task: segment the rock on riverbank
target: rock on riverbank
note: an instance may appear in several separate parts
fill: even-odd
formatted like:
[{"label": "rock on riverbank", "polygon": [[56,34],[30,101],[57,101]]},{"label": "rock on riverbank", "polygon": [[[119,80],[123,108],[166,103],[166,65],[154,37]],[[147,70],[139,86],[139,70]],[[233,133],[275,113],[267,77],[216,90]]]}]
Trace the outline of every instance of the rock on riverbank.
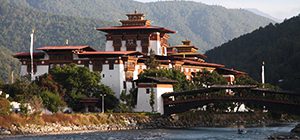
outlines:
[{"label": "rock on riverbank", "polygon": [[291,132],[300,134],[300,124],[299,124],[297,125],[296,125],[294,129],[291,130]]},{"label": "rock on riverbank", "polygon": [[292,129],[291,132],[292,133],[282,134],[276,134],[267,138],[270,140],[300,140],[300,124],[299,124],[295,126],[296,127]]},{"label": "rock on riverbank", "polygon": [[4,135],[19,134],[23,135],[26,134],[46,134],[83,132],[100,131],[123,130],[134,129],[169,128],[203,127],[233,127],[237,126],[237,123],[242,123],[246,126],[256,125],[257,126],[266,125],[275,122],[267,114],[251,113],[232,114],[220,113],[187,112],[182,114],[167,116],[154,115],[142,113],[127,113],[97,114],[65,114],[43,115],[21,116],[17,114],[13,114],[5,117],[0,116],[0,130],[0,134]]}]

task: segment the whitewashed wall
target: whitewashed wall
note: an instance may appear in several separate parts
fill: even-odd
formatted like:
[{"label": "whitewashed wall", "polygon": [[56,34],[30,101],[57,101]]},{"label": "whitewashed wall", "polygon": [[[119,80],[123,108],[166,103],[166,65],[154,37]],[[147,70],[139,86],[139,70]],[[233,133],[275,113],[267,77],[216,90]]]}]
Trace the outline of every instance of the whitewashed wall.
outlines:
[{"label": "whitewashed wall", "polygon": [[[122,91],[124,87],[123,86],[123,81],[125,81],[125,77],[124,66],[123,64],[114,64],[114,68],[113,70],[109,70],[109,64],[103,64],[103,69],[101,73],[102,78],[101,81],[103,84],[108,86],[115,92],[115,96],[118,98],[119,98]],[[104,74],[104,78],[103,76]]]},{"label": "whitewashed wall", "polygon": [[[138,92],[137,103],[135,110],[137,112],[151,112],[152,110],[150,104],[149,105],[150,99],[150,93],[148,94],[146,93],[146,89],[149,88],[149,89],[151,93],[151,88],[149,87],[144,87],[146,88],[138,88]],[[163,97],[162,99],[161,95],[167,92],[173,92],[173,88],[168,88],[161,87],[157,88],[153,88],[155,101],[154,107],[154,111],[160,113],[160,114],[164,114],[163,103]]]}]

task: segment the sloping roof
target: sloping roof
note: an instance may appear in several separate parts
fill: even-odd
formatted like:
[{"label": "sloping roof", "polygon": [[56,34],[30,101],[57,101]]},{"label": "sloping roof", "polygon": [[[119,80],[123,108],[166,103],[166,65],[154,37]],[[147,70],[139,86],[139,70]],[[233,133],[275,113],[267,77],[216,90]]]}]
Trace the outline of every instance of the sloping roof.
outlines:
[{"label": "sloping roof", "polygon": [[201,66],[205,66],[219,68],[224,67],[224,65],[212,63],[200,62],[189,60],[183,60],[184,64],[189,64]]},{"label": "sloping roof", "polygon": [[177,46],[172,46],[167,48],[196,48],[194,49],[198,50],[198,48],[192,45],[175,45]]},{"label": "sloping roof", "polygon": [[232,69],[226,68],[219,68],[215,70],[220,74],[226,74],[241,75],[245,75],[248,73],[240,71]]},{"label": "sloping roof", "polygon": [[139,55],[143,55],[144,54],[138,51],[95,51],[91,52],[89,51],[85,51],[83,52],[79,52],[78,55],[135,55],[135,54]]},{"label": "sloping roof", "polygon": [[35,49],[38,50],[76,50],[88,48],[93,49],[91,48],[87,45],[83,45],[85,46],[46,46],[39,48]]},{"label": "sloping roof", "polygon": [[179,56],[198,56],[202,58],[207,58],[207,56],[203,54],[197,53],[175,53],[177,52],[173,53],[168,52],[168,55]]},{"label": "sloping roof", "polygon": [[169,33],[175,33],[177,32],[163,27],[155,26],[111,26],[109,27],[105,27],[97,28],[96,30],[107,32],[107,31],[118,30],[158,30],[162,32]]},{"label": "sloping roof", "polygon": [[165,77],[155,77],[147,76],[147,77],[136,79],[138,80],[134,80],[138,83],[155,83],[170,84],[177,83],[177,81],[175,80],[169,79]]}]

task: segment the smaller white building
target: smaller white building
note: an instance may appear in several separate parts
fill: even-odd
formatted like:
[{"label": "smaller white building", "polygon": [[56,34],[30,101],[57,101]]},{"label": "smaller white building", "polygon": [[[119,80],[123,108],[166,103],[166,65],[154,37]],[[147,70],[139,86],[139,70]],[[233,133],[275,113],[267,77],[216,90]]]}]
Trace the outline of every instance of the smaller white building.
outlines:
[{"label": "smaller white building", "polygon": [[154,106],[153,104],[154,112],[156,112],[162,114],[164,114],[164,110],[163,99],[161,95],[165,93],[172,92],[173,92],[173,85],[171,85],[175,83],[178,81],[176,81],[161,77],[160,78],[154,77],[145,77],[147,78],[142,78],[138,80],[137,81],[137,86],[138,90],[137,97],[137,104],[135,110],[137,112],[152,112],[152,109],[150,103],[151,94],[154,94]]}]

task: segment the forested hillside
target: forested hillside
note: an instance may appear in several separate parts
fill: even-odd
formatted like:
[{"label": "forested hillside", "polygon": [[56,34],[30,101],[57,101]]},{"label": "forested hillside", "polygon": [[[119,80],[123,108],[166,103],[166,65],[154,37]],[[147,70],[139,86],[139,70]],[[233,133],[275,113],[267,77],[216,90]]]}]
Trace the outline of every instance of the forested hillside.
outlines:
[{"label": "forested hillside", "polygon": [[18,60],[12,57],[13,53],[11,51],[4,47],[0,45],[0,81],[3,82],[11,82],[11,78],[12,72],[15,77],[14,78],[18,77],[18,75],[20,68],[20,64]]},{"label": "forested hillside", "polygon": [[90,45],[96,48],[100,48],[104,43],[104,38],[103,34],[95,30],[95,27],[102,26],[107,26],[113,23],[98,20],[72,17],[58,15],[54,15],[31,9],[29,9],[20,5],[17,5],[8,0],[1,0],[0,7],[0,45],[9,49],[14,52],[21,51],[28,51],[30,43],[30,33],[33,28],[36,30],[34,47],[40,47],[46,45],[63,45],[66,39],[69,39],[70,44],[81,45],[85,44]]},{"label": "forested hillside", "polygon": [[95,27],[102,26],[107,26],[112,24],[112,23],[99,20],[80,18],[70,17],[58,15],[54,15],[31,9],[24,7],[16,5],[8,0],[1,0],[0,7],[0,48],[1,46],[0,52],[1,56],[0,61],[0,80],[7,82],[9,81],[8,77],[13,69],[15,74],[18,74],[19,69],[18,60],[12,57],[13,53],[21,51],[29,51],[30,41],[30,34],[32,29],[35,28],[36,31],[35,36],[35,42],[34,44],[35,48],[40,47],[44,45],[64,45],[65,40],[68,39],[71,44],[78,45],[87,44],[100,49],[103,45],[104,35],[94,29]]},{"label": "forested hillside", "polygon": [[[121,19],[125,19],[126,18],[125,14],[132,12],[137,9],[138,11],[146,14],[146,18],[152,20],[153,24],[163,26],[177,31],[177,34],[171,36],[171,44],[175,44],[180,43],[181,40],[186,39],[192,40],[197,47],[203,52],[228,41],[243,34],[250,32],[259,27],[269,24],[272,20],[256,15],[246,10],[238,9],[229,9],[219,6],[209,6],[198,2],[186,1],[163,1],[147,3],[142,3],[131,0],[83,0],[58,0],[11,0],[11,1],[23,6],[33,9],[59,15],[63,15],[76,17],[100,19],[101,20],[117,22]],[[97,27],[101,27],[100,23]]]},{"label": "forested hillside", "polygon": [[300,15],[283,22],[283,23],[274,25],[270,24],[264,28],[260,28],[256,30],[251,33],[244,35],[207,52],[206,54],[211,62],[214,62],[226,64],[227,66],[237,68],[247,72],[256,79],[260,79],[261,67],[262,60],[266,62],[266,78],[267,82],[278,85],[286,89],[295,90],[300,90],[300,21]]},{"label": "forested hillside", "polygon": [[185,39],[189,39],[193,41],[196,46],[200,47],[201,52],[230,39],[250,31],[260,26],[263,26],[270,22],[270,20],[253,14],[244,10],[229,10],[219,6],[208,6],[200,3],[190,2],[165,2],[143,3],[137,2],[130,0],[85,0],[83,3],[82,0],[1,0],[0,5],[0,46],[9,50],[0,49],[0,53],[5,54],[1,56],[0,63],[5,64],[0,66],[2,70],[0,76],[5,82],[12,68],[16,74],[19,68],[14,69],[18,65],[16,60],[10,55],[16,52],[29,50],[31,29],[35,28],[35,40],[34,47],[37,48],[46,45],[63,45],[67,38],[71,45],[90,45],[95,48],[102,49],[104,42],[104,35],[94,29],[97,27],[109,26],[118,24],[118,19],[125,19],[125,13],[133,12],[136,9],[146,14],[148,19],[153,20],[153,24],[167,27],[178,31],[178,35],[172,36],[171,44],[176,44]]}]

